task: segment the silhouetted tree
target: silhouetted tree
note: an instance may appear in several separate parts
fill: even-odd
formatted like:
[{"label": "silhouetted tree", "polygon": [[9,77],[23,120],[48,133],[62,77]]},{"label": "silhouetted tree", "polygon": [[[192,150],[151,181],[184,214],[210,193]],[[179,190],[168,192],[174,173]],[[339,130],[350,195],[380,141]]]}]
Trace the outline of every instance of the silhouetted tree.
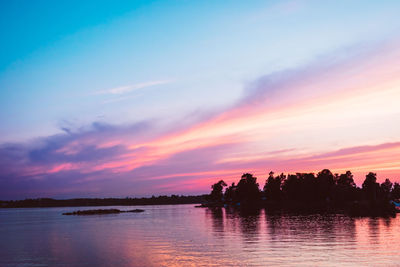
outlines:
[{"label": "silhouetted tree", "polygon": [[348,201],[356,200],[358,197],[358,191],[355,184],[352,173],[350,171],[346,171],[346,172],[347,173],[338,175],[337,173],[335,176],[336,185],[334,188],[332,196],[334,200],[337,204],[341,205]]},{"label": "silhouetted tree", "polygon": [[227,186],[227,184],[222,180],[218,181],[220,182],[214,184],[211,186],[212,190],[210,196],[210,200],[214,202],[222,202],[223,192],[223,187]]},{"label": "silhouetted tree", "polygon": [[313,201],[317,199],[317,185],[315,177],[316,176],[312,173],[297,173],[296,175],[298,176],[301,183],[300,184],[300,193],[301,191],[300,199],[304,201],[309,201],[307,202]]},{"label": "silhouetted tree", "polygon": [[395,184],[394,182],[393,188],[391,192],[391,198],[395,200],[396,200],[400,199],[400,184],[396,182]]},{"label": "silhouetted tree", "polygon": [[236,191],[238,199],[242,204],[249,204],[254,203],[260,200],[260,192],[258,183],[256,181],[257,177],[253,177],[253,175],[249,173],[246,173],[242,175],[241,179],[238,184],[237,187]]},{"label": "silhouetted tree", "polygon": [[335,184],[334,176],[329,169],[325,169],[323,170],[317,174],[316,180],[317,184],[317,189],[318,199],[321,200],[327,200],[331,194],[332,189]]},{"label": "silhouetted tree", "polygon": [[237,197],[237,193],[236,192],[237,187],[234,182],[233,184],[232,182],[231,186],[227,187],[224,195],[225,199],[225,201],[229,203],[234,203],[238,201]]},{"label": "silhouetted tree", "polygon": [[281,190],[282,182],[285,180],[286,176],[282,173],[281,175],[274,177],[274,172],[271,171],[267,180],[266,181],[265,185],[263,190],[267,200],[274,201],[280,201],[282,198],[282,194],[283,194]]},{"label": "silhouetted tree", "polygon": [[286,177],[288,178],[283,182],[282,189],[282,191],[287,199],[292,200],[300,200],[299,188],[300,186],[300,180],[299,180],[297,175],[290,174]]},{"label": "silhouetted tree", "polygon": [[376,173],[373,173],[371,172],[366,175],[366,179],[364,181],[362,185],[362,189],[367,200],[372,201],[372,202],[376,201],[378,193],[379,185],[376,181],[377,180],[376,175]]},{"label": "silhouetted tree", "polygon": [[344,174],[340,174],[337,179],[336,182],[337,185],[341,185],[350,187],[354,187],[356,186],[351,171],[346,171],[346,173]]},{"label": "silhouetted tree", "polygon": [[385,200],[389,200],[391,191],[393,185],[389,179],[385,179],[385,182],[382,183],[380,187],[381,190],[380,190],[382,194],[382,198]]}]

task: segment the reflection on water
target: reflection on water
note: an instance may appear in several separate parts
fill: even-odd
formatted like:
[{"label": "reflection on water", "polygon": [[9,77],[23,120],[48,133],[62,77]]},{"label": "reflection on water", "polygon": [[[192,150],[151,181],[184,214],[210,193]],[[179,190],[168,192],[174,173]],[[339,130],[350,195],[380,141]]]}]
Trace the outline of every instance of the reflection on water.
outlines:
[{"label": "reflection on water", "polygon": [[[11,209],[0,209],[0,266],[166,266],[207,266],[218,265],[227,266],[316,265],[320,266],[355,265],[387,266],[400,264],[400,218],[352,218],[342,215],[290,215],[268,214],[263,210],[255,210],[245,213],[227,208],[211,209],[194,208],[192,204],[191,205],[153,206],[140,207],[147,211],[140,214],[128,213],[109,215],[81,216],[64,216],[60,214],[77,208]],[[129,209],[129,207],[115,207],[121,209]]]}]

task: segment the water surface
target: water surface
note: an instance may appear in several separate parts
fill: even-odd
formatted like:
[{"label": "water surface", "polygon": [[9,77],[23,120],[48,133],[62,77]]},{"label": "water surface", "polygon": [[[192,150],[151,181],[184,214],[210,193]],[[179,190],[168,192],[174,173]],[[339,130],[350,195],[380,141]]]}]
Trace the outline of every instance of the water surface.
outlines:
[{"label": "water surface", "polygon": [[[81,209],[94,209],[88,207],[68,208],[0,209],[0,266],[218,266],[280,266],[285,265],[324,266],[351,265],[392,266],[400,264],[400,218],[352,218],[342,215],[267,215],[263,209],[248,215],[224,209],[211,209],[196,208],[192,205],[168,205],[166,206],[148,206],[134,207],[145,209],[145,213],[126,213],[107,215],[75,216],[66,216],[61,213]],[[115,207],[97,207],[98,208],[116,208],[127,211],[133,207]]]}]

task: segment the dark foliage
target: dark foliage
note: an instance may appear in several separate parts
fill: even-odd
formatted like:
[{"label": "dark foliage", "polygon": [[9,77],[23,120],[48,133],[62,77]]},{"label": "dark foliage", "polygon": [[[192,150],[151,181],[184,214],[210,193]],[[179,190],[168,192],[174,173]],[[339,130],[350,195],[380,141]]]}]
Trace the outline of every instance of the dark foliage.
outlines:
[{"label": "dark foliage", "polygon": [[236,183],[232,183],[232,185],[227,188],[224,195],[225,201],[225,202],[230,203],[234,203],[238,201],[237,192],[236,193],[237,188],[235,184]]},{"label": "dark foliage", "polygon": [[265,198],[266,200],[275,201],[281,201],[283,198],[283,193],[281,189],[282,187],[283,182],[286,180],[286,176],[282,173],[281,175],[274,177],[274,172],[271,171],[263,189]]},{"label": "dark foliage", "polygon": [[400,185],[399,183],[395,183],[393,186],[391,193],[391,198],[394,199],[400,199]]},{"label": "dark foliage", "polygon": [[255,203],[260,200],[260,192],[258,183],[256,182],[257,178],[252,175],[253,174],[246,173],[244,174],[243,174],[238,184],[236,189],[237,199],[239,201],[244,205]]},{"label": "dark foliage", "polygon": [[372,202],[376,201],[376,200],[378,196],[379,188],[379,184],[375,181],[377,180],[376,175],[376,173],[373,173],[371,172],[366,175],[366,178],[362,185],[362,189],[366,199]]},{"label": "dark foliage", "polygon": [[256,177],[249,173],[243,174],[238,184],[232,183],[232,185],[226,188],[224,198],[221,197],[223,188],[226,184],[222,180],[212,186],[213,190],[210,198],[215,203],[210,203],[203,206],[213,206],[217,201],[219,206],[226,204],[232,206],[250,206],[254,207],[265,206],[271,210],[276,209],[281,209],[297,211],[318,212],[339,212],[346,211],[358,216],[369,215],[379,216],[384,215],[391,215],[396,211],[390,200],[395,200],[400,198],[400,186],[397,182],[393,185],[388,178],[381,184],[377,183],[376,174],[371,172],[367,174],[361,188],[357,187],[354,181],[352,173],[349,171],[343,174],[333,174],[329,169],[324,169],[315,176],[314,173],[300,173],[284,175],[283,173],[277,176],[271,171],[261,192]]},{"label": "dark foliage", "polygon": [[352,173],[348,170],[345,174],[335,175],[335,186],[333,187],[332,194],[332,200],[338,205],[342,206],[346,203],[350,201],[353,201],[360,198],[359,197],[360,193],[361,193],[359,188],[357,188],[355,182],[354,182]]},{"label": "dark foliage", "polygon": [[218,181],[220,182],[214,184],[211,186],[212,190],[210,196],[210,200],[214,202],[218,202],[218,203],[223,201],[223,187],[227,186],[227,184],[222,180]]}]

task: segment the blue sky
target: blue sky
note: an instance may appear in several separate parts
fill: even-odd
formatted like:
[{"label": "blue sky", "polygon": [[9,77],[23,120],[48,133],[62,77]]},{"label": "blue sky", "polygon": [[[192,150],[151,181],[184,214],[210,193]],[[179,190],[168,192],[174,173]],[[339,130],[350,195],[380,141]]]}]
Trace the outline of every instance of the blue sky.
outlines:
[{"label": "blue sky", "polygon": [[[315,68],[324,63],[335,64],[358,56],[373,50],[372,57],[400,36],[400,1],[166,1],[4,1],[0,2],[0,40],[2,46],[0,56],[0,144],[37,144],[55,136],[76,134],[80,137],[84,131],[93,131],[93,125],[109,125],[122,130],[141,123],[153,125],[147,135],[162,135],[178,129],[188,129],[222,114],[239,103],[258,86],[263,77],[280,77],[279,73]],[[297,145],[319,153],[332,148],[328,145],[316,147],[308,141]],[[292,98],[296,91],[291,91],[274,100],[278,105]],[[376,143],[397,142],[393,136],[382,136]],[[338,92],[356,80],[355,76],[349,76],[349,83],[337,87]],[[335,142],[344,146],[354,141],[344,138]],[[355,65],[361,76],[365,74],[361,65]],[[126,133],[115,133],[115,139],[121,139]],[[324,93],[329,91],[319,87],[314,92]]]},{"label": "blue sky", "polygon": [[[394,1],[376,3],[365,1],[327,1],[322,4],[317,1],[252,1],[250,5],[240,1],[86,1],[34,1],[3,1],[1,10],[2,48],[0,56],[0,68],[2,141],[14,141],[56,133],[64,123],[81,125],[99,120],[108,120],[123,123],[145,119],[162,117],[160,113],[170,113],[175,118],[187,113],[216,108],[229,104],[241,95],[247,84],[260,75],[306,63],[320,56],[344,47],[384,38],[399,29],[400,22],[397,18],[399,4]],[[171,81],[161,86],[154,86],[121,96],[98,95],[93,92],[153,81]]]}]

